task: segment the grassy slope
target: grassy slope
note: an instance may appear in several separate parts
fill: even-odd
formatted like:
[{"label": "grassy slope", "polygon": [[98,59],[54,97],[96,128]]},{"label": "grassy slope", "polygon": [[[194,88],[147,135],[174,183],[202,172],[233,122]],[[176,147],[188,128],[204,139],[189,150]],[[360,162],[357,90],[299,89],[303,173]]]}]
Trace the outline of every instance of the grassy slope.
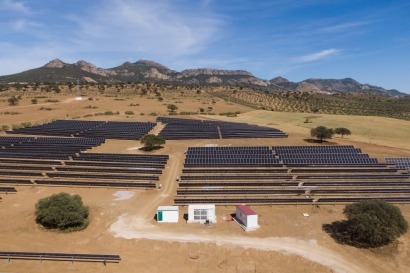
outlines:
[{"label": "grassy slope", "polygon": [[[231,121],[243,122],[267,126],[276,127],[288,133],[299,134],[310,136],[310,128],[322,125],[333,128],[342,127],[348,128],[352,131],[352,135],[345,138],[355,141],[410,150],[410,121],[389,118],[369,116],[351,116],[339,115],[277,112],[260,110],[256,110],[242,114],[235,118],[231,118],[216,116],[214,118]],[[316,117],[311,119],[311,123],[304,123],[307,117]],[[339,137],[337,134],[335,137]]]},{"label": "grassy slope", "polygon": [[[367,116],[339,115],[253,110],[246,106],[215,98],[213,92],[209,92],[205,89],[198,93],[199,89],[176,87],[153,86],[142,84],[138,85],[125,85],[125,87],[117,87],[108,88],[101,94],[96,87],[85,88],[82,92],[97,99],[92,101],[85,100],[77,103],[62,103],[69,98],[73,98],[75,90],[69,91],[63,86],[63,93],[57,94],[53,92],[29,91],[17,92],[23,95],[23,99],[18,106],[10,107],[7,103],[7,98],[16,93],[8,91],[0,93],[0,113],[7,111],[16,111],[21,113],[17,115],[6,115],[0,114],[0,125],[5,124],[9,125],[25,121],[29,121],[33,123],[49,121],[54,118],[75,118],[90,119],[84,116],[98,112],[113,111],[120,111],[121,115],[97,117],[91,119],[116,120],[154,120],[156,117],[149,117],[148,113],[155,112],[161,115],[167,115],[167,104],[174,103],[179,107],[178,111],[196,111],[201,107],[206,109],[211,106],[216,116],[206,116],[207,118],[241,122],[276,127],[290,134],[297,134],[302,138],[310,138],[310,128],[322,125],[334,128],[339,127],[349,128],[353,134],[345,138],[352,141],[405,149],[410,151],[410,121],[383,117]],[[31,104],[30,99],[37,95],[41,95],[54,99],[58,99],[58,103],[46,103],[47,107],[51,107],[53,111],[39,111],[40,105],[46,102],[45,98],[38,100],[38,105]],[[232,118],[217,115],[221,112],[238,111],[243,112],[238,117]],[[155,89],[159,90],[164,100],[160,102],[154,93]],[[129,117],[123,113],[128,110],[132,110],[136,114]],[[141,97],[140,93],[143,88],[148,89],[148,94]],[[304,123],[307,117],[311,117],[311,123]],[[141,106],[130,106],[130,103],[137,103]],[[96,109],[88,109],[90,105],[97,107]],[[216,99],[216,103],[211,103],[212,98]],[[254,92],[249,92],[249,96],[253,96]],[[118,93],[118,88],[122,90]],[[145,112],[145,116],[140,115]],[[183,116],[189,118],[193,116]]]}]

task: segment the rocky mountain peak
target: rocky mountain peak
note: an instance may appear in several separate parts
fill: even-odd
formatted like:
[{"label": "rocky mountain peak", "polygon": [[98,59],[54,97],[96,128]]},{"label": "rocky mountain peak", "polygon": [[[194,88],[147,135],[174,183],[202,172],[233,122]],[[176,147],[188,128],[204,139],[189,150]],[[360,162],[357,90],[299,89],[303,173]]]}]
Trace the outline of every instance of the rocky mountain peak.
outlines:
[{"label": "rocky mountain peak", "polygon": [[189,77],[201,75],[218,76],[247,76],[252,77],[253,75],[249,72],[241,70],[222,70],[206,68],[201,68],[203,69],[191,69],[183,70],[181,73],[181,77]]},{"label": "rocky mountain peak", "polygon": [[61,68],[65,66],[65,63],[61,61],[61,60],[57,58],[58,59],[54,59],[49,62],[42,67],[49,68]]},{"label": "rocky mountain peak", "polygon": [[82,60],[78,60],[74,65],[79,67],[82,70],[91,73],[106,77],[110,75],[116,75],[116,72],[100,68],[99,68],[95,65],[89,62],[84,61]]},{"label": "rocky mountain peak", "polygon": [[80,60],[76,62],[75,65],[80,67],[83,70],[88,71],[93,70],[98,68],[93,64],[92,63],[81,60]]},{"label": "rocky mountain peak", "polygon": [[278,76],[280,77],[276,77],[270,80],[271,83],[276,84],[283,83],[287,83],[290,81],[285,78]]},{"label": "rocky mountain peak", "polygon": [[142,65],[158,68],[163,69],[170,70],[169,68],[161,64],[157,63],[153,61],[147,60],[140,60],[134,63],[138,65]]}]

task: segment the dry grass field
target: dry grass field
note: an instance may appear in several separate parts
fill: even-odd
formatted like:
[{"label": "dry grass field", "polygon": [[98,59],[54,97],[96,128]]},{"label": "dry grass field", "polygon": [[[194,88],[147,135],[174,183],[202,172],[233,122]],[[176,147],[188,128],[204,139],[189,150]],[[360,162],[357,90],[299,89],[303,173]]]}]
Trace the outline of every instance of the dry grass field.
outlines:
[{"label": "dry grass field", "polygon": [[[24,122],[33,124],[47,122],[56,119],[116,120],[121,121],[154,121],[157,115],[168,115],[167,104],[176,104],[178,111],[197,112],[202,108],[216,115],[190,115],[186,118],[202,118],[232,121],[275,127],[289,134],[289,138],[285,139],[168,141],[162,149],[152,152],[156,154],[170,154],[170,159],[159,182],[164,186],[161,190],[128,190],[97,188],[37,187],[18,186],[16,194],[1,195],[0,210],[0,251],[27,251],[118,254],[123,258],[119,264],[42,261],[0,260],[0,272],[153,272],[279,272],[283,273],[306,272],[410,272],[410,233],[404,235],[391,245],[375,249],[360,249],[336,243],[322,228],[323,224],[343,219],[343,205],[322,206],[318,209],[310,206],[254,206],[255,211],[259,214],[261,228],[257,231],[245,233],[236,223],[222,220],[234,212],[234,207],[228,206],[217,207],[217,223],[210,226],[187,223],[182,219],[187,207],[180,208],[180,220],[178,224],[159,224],[154,219],[157,205],[171,205],[177,188],[176,177],[181,174],[184,153],[188,146],[202,146],[208,144],[240,146],[249,145],[307,145],[310,127],[323,125],[335,128],[341,126],[351,129],[353,135],[342,138],[337,136],[329,141],[336,144],[351,144],[382,161],[389,156],[410,156],[410,122],[388,118],[327,115],[322,114],[286,113],[256,110],[214,98],[205,92],[194,90],[159,90],[160,96],[152,92],[143,95],[134,90],[139,86],[118,91],[114,88],[101,93],[96,89],[82,90],[84,97],[82,101],[75,101],[75,90],[64,90],[60,93],[44,92],[29,90],[21,91],[22,98],[17,106],[9,106],[6,99],[15,93],[9,92],[0,93],[0,125],[16,126]],[[84,230],[72,233],[53,232],[42,229],[34,222],[34,205],[39,199],[63,191],[82,196],[84,203],[90,207],[91,217],[90,225]],[[105,144],[94,149],[94,152],[143,153],[135,148],[141,145],[138,141],[108,140]],[[404,216],[410,223],[410,206],[399,204]],[[226,117],[218,114],[228,112],[241,112],[237,117]],[[308,116],[312,116],[311,123],[303,123]],[[115,114],[101,115],[109,110]],[[309,213],[310,217],[303,217],[302,213]],[[33,98],[37,98],[37,104],[32,104]],[[134,114],[124,114],[131,110]]]}]

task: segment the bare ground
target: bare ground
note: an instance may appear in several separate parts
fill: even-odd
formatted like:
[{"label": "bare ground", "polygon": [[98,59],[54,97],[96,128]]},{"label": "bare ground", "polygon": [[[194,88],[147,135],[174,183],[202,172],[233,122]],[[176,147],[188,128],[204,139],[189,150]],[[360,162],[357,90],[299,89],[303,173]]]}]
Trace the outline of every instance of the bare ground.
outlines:
[{"label": "bare ground", "polygon": [[[170,154],[170,159],[160,182],[164,188],[160,190],[133,190],[44,187],[17,187],[18,194],[2,195],[0,206],[0,251],[28,251],[121,254],[122,262],[115,264],[68,262],[8,260],[0,260],[0,272],[154,272],[319,272],[410,272],[410,235],[406,234],[393,244],[385,247],[369,250],[338,244],[321,228],[323,224],[343,219],[343,206],[323,206],[318,209],[310,206],[259,206],[253,208],[259,213],[261,229],[246,233],[232,221],[223,221],[234,211],[234,207],[217,207],[218,223],[210,226],[188,224],[182,219],[188,209],[181,207],[179,224],[159,224],[154,219],[157,205],[171,205],[177,185],[175,179],[180,175],[184,152],[188,146],[221,145],[305,145],[306,132],[295,125],[287,125],[275,120],[260,124],[276,127],[290,133],[289,139],[261,140],[224,140],[170,141],[161,149],[153,152],[157,154]],[[49,111],[39,111],[40,104],[31,106],[28,101],[11,109],[22,113],[14,116],[0,116],[2,124],[28,121],[36,122],[83,115],[98,111],[129,110],[129,102],[138,101],[141,105],[136,116],[128,117],[124,115],[92,118],[106,120],[154,120],[155,117],[138,115],[152,111],[165,112],[165,106],[152,100],[135,98],[123,102],[101,97],[94,101],[76,101],[61,95],[55,95],[62,103],[46,104],[56,109]],[[85,204],[90,207],[91,215],[90,225],[83,231],[71,233],[52,232],[43,229],[34,222],[34,205],[39,199],[62,191],[81,195]],[[386,156],[410,156],[410,151],[401,145],[394,147],[392,139],[385,145],[352,137],[350,138],[336,138],[331,141],[340,144],[351,144],[361,148],[365,152],[381,160]],[[141,144],[136,141],[120,141],[108,140],[106,144],[93,150],[97,152],[140,153],[136,148]],[[213,107],[221,112],[239,108],[234,105],[218,101]],[[179,108],[197,109],[202,102],[185,100]],[[410,222],[410,205],[399,205],[406,219]],[[10,110],[6,104],[0,106],[2,111]],[[97,110],[85,108],[90,104],[95,105]],[[302,217],[306,211],[311,217]],[[405,142],[409,138],[404,138],[400,141]],[[258,111],[257,115],[264,114]]]}]

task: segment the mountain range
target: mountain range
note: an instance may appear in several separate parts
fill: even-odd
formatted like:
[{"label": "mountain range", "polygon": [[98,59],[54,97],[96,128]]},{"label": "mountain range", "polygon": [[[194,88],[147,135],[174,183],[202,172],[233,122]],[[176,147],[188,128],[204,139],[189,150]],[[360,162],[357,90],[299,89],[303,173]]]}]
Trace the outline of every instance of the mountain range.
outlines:
[{"label": "mountain range", "polygon": [[66,63],[58,59],[54,59],[41,67],[10,75],[0,76],[0,84],[22,83],[61,82],[76,82],[78,78],[83,82],[103,83],[114,82],[144,82],[149,81],[167,83],[203,86],[214,85],[243,86],[261,89],[269,91],[294,91],[328,93],[328,94],[344,92],[364,92],[382,94],[392,96],[404,96],[406,94],[394,89],[389,90],[368,84],[362,84],[350,78],[340,79],[309,79],[299,82],[292,82],[280,76],[270,80],[261,79],[256,77],[249,72],[242,70],[220,70],[207,68],[199,69],[187,69],[180,72],[172,70],[165,66],[152,61],[140,60],[134,63],[126,62],[119,66],[106,69],[100,68],[91,63],[84,61],[79,61],[72,64]]}]

